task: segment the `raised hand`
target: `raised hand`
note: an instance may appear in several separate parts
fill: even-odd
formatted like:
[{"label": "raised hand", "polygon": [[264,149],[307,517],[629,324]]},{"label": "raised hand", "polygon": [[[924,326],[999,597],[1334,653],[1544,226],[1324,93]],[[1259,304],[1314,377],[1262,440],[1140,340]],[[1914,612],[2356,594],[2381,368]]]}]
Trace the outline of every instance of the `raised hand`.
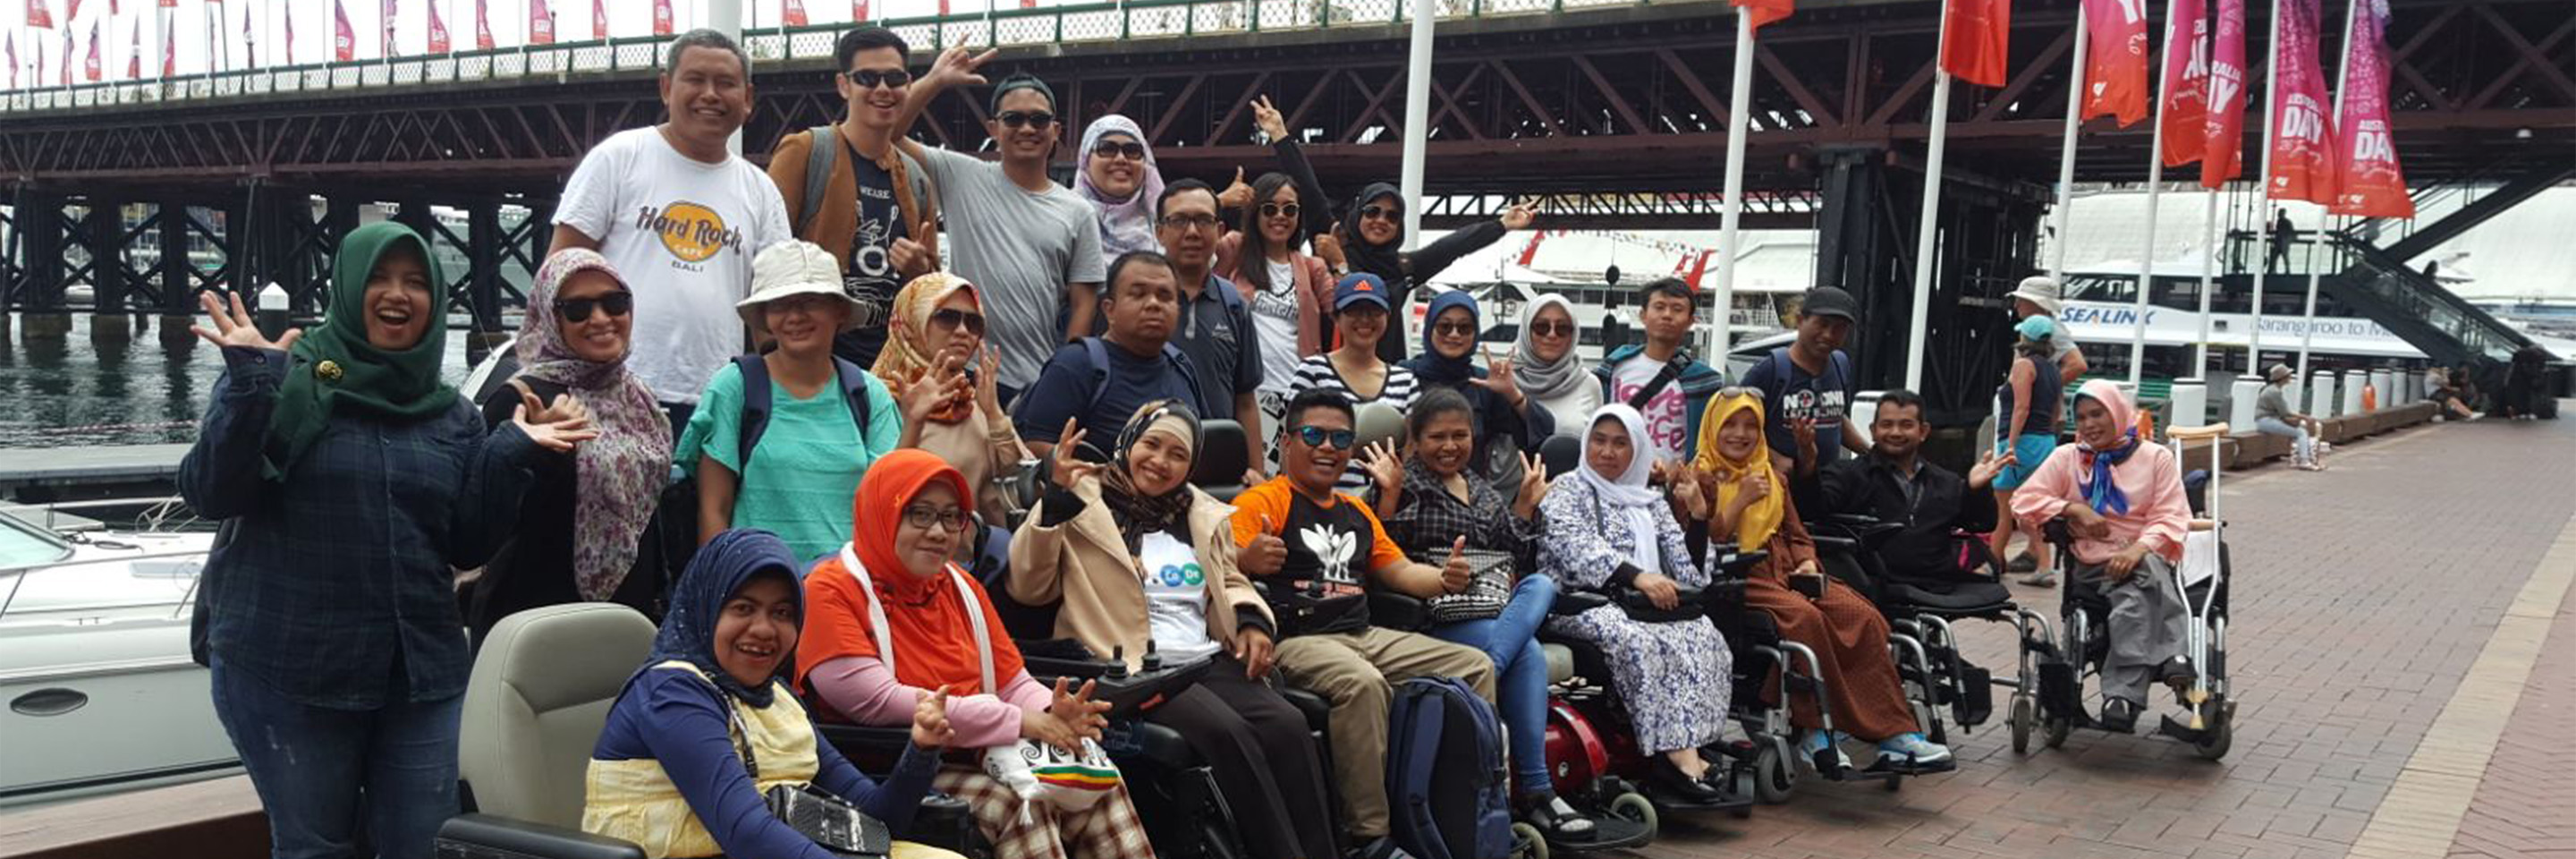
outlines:
[{"label": "raised hand", "polygon": [[1403,462],[1401,454],[1394,441],[1390,439],[1373,444],[1363,451],[1362,464],[1380,491],[1400,490],[1403,477]]},{"label": "raised hand", "polygon": [[998,398],[998,386],[999,364],[998,347],[987,345],[982,349],[974,382],[976,400],[979,407],[989,419],[999,425],[1007,426],[1007,416]]},{"label": "raised hand", "polygon": [[1450,552],[1441,569],[1442,585],[1445,592],[1451,594],[1462,593],[1471,582],[1472,566],[1463,554],[1466,544],[1465,535],[1460,535],[1455,538]]},{"label": "raised hand", "polygon": [[1529,519],[1550,487],[1550,482],[1543,459],[1535,454],[1516,454],[1523,462],[1524,472],[1513,503],[1523,519]]},{"label": "raised hand", "polygon": [[1773,482],[1769,474],[1748,469],[1738,480],[1741,497],[1748,503],[1766,498],[1773,491]]},{"label": "raised hand", "polygon": [[2005,468],[2019,463],[2017,453],[2007,452],[1999,457],[1992,451],[1986,451],[1981,455],[1979,460],[1971,469],[1967,477],[1967,484],[1972,488],[1983,489],[1991,485],[1992,480]]},{"label": "raised hand", "polygon": [[1256,125],[1269,143],[1276,143],[1289,138],[1283,116],[1275,107],[1266,94],[1257,98],[1252,106]]},{"label": "raised hand", "polygon": [[1237,552],[1238,567],[1248,576],[1263,577],[1277,574],[1283,567],[1287,552],[1284,540],[1277,535],[1274,523],[1267,514],[1260,514],[1260,532]]},{"label": "raised hand", "polygon": [[943,684],[940,688],[918,695],[912,726],[911,739],[913,745],[926,749],[941,749],[954,737],[954,731],[948,720],[946,709],[949,687]]},{"label": "raised hand", "polygon": [[1796,442],[1799,462],[1812,462],[1816,460],[1817,454],[1816,421],[1812,418],[1798,418],[1788,421],[1789,427]]},{"label": "raised hand", "polygon": [[964,376],[959,358],[953,355],[944,355],[935,361],[931,370],[905,388],[898,402],[900,413],[908,426],[928,419],[929,415],[967,390],[968,382]]},{"label": "raised hand", "polygon": [[1252,204],[1254,189],[1243,180],[1243,167],[1237,167],[1234,179],[1216,198],[1221,209],[1240,210]]},{"label": "raised hand", "polygon": [[909,237],[897,237],[889,248],[891,261],[899,275],[907,279],[924,275],[936,270],[938,261],[936,254],[920,243]]},{"label": "raised hand", "polygon": [[1516,409],[1526,402],[1512,374],[1512,362],[1509,356],[1495,357],[1487,347],[1479,350],[1488,367],[1487,376],[1480,378],[1470,378],[1470,384],[1483,388],[1502,398]]},{"label": "raised hand", "polygon": [[218,347],[236,346],[279,351],[288,350],[303,335],[300,328],[288,329],[275,341],[268,340],[257,328],[254,318],[246,309],[239,291],[231,294],[229,314],[221,300],[210,291],[199,293],[200,305],[213,325],[212,329],[192,325],[189,330],[197,336]]},{"label": "raised hand", "polygon": [[989,49],[977,54],[970,54],[967,48],[961,46],[950,48],[940,54],[922,81],[938,88],[961,86],[980,86],[989,83],[980,73],[980,68],[998,54],[998,49]]},{"label": "raised hand", "polygon": [[1334,233],[1316,235],[1311,239],[1313,255],[1325,261],[1329,268],[1337,271],[1346,270],[1347,261],[1337,227]]},{"label": "raised hand", "polygon": [[1528,228],[1534,220],[1535,210],[1529,203],[1514,203],[1498,219],[1507,230],[1518,230]]},{"label": "raised hand", "polygon": [[570,452],[578,443],[591,440],[598,436],[597,430],[591,428],[586,414],[577,417],[551,420],[534,417],[548,414],[550,410],[529,391],[520,389],[522,403],[514,410],[513,423],[535,443],[545,449],[560,452]]},{"label": "raised hand", "polygon": [[1059,435],[1051,456],[1052,466],[1052,478],[1056,486],[1070,488],[1078,479],[1096,474],[1102,468],[1099,464],[1082,461],[1076,452],[1087,431],[1077,427],[1076,418],[1068,417]]},{"label": "raised hand", "polygon": [[1669,484],[1672,498],[1682,507],[1690,520],[1704,520],[1709,518],[1710,505],[1706,494],[1698,481],[1691,478],[1686,472],[1678,474]]}]

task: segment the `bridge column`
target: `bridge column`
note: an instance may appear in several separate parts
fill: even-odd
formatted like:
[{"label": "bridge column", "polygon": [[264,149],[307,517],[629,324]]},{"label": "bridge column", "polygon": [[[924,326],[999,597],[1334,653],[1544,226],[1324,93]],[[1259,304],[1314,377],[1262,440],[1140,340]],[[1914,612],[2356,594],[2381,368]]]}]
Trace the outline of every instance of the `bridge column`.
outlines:
[{"label": "bridge column", "polygon": [[506,238],[499,223],[499,204],[493,200],[476,203],[468,212],[468,255],[472,269],[467,289],[475,323],[468,341],[469,360],[479,362],[482,356],[509,336],[501,324],[500,269],[504,259],[502,245]]},{"label": "bridge column", "polygon": [[194,339],[188,328],[195,323],[196,293],[193,261],[189,255],[189,231],[195,215],[184,201],[166,200],[161,205],[158,236],[160,259],[157,276],[160,283],[158,311],[162,314],[160,340],[164,346],[186,346]]},{"label": "bridge column", "polygon": [[59,341],[66,336],[71,323],[64,305],[64,251],[63,197],[55,193],[33,189],[21,189],[17,229],[21,232],[21,258],[25,265],[19,293],[11,297],[20,313],[22,342]]},{"label": "bridge column", "polygon": [[89,198],[83,233],[84,244],[91,258],[91,282],[94,298],[91,309],[90,337],[93,341],[122,342],[130,340],[131,332],[126,318],[129,278],[124,259],[125,232],[122,201],[94,195]]}]

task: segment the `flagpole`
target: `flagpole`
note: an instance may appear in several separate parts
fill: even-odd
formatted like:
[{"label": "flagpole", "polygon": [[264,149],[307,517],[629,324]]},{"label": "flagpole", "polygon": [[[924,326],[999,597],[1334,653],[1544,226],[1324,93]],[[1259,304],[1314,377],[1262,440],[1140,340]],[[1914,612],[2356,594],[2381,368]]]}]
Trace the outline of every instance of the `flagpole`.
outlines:
[{"label": "flagpole", "polygon": [[1731,84],[1718,261],[1715,301],[1715,338],[1711,345],[1712,354],[1723,356],[1731,349],[1731,323],[1734,277],[1738,255],[1742,208],[1743,178],[1748,144],[1753,61],[1756,53],[1750,7],[1737,6],[1734,10],[1737,24]]},{"label": "flagpole", "polygon": [[[2147,315],[2155,265],[2159,204],[2163,171],[2164,123],[2161,114],[2164,94],[2170,92],[2173,85],[2171,62],[2159,63],[2159,75],[2155,98],[2157,112],[2149,118],[2152,126],[2149,175],[2147,182],[2146,223],[2136,294],[2134,298],[2132,342],[2129,357],[2129,381],[2133,390],[2142,382]],[[2180,0],[2168,0],[2166,50],[2170,55],[2176,48],[2178,32],[2175,24]],[[2193,418],[2193,423],[2199,423],[2203,416]]]},{"label": "flagpole", "polygon": [[2204,234],[2206,241],[2201,267],[2198,296],[2199,332],[2196,340],[2195,365],[2197,373],[2203,379],[2208,379],[2211,330],[2211,309],[2214,273],[2223,263],[2223,241],[2219,218],[2219,191],[2205,188]]},{"label": "flagpole", "polygon": [[[1432,73],[1433,31],[1436,9],[1434,0],[1413,0],[1406,81],[1406,99],[1400,170],[1401,207],[1404,214],[1404,248],[1409,251],[1419,246],[1421,239],[1421,210],[1427,202],[1423,195],[1429,116],[1430,81]],[[1407,302],[1414,293],[1409,285],[1392,285]],[[1397,331],[1403,331],[1403,316],[1394,321]],[[1396,313],[1405,313],[1405,301],[1399,301]]]},{"label": "flagpole", "polygon": [[[1949,32],[1949,16],[1945,0],[1935,55],[1935,80],[1915,260],[1914,289],[1911,301],[1906,370],[1906,385],[1909,390],[1921,391],[1925,343],[1928,339],[1927,323],[1936,261],[1935,237],[1953,76],[1943,64]],[[1740,115],[1746,107],[1739,102],[1736,110]]]},{"label": "flagpole", "polygon": [[2069,241],[2068,223],[2071,215],[2071,202],[2077,144],[2087,79],[2086,68],[2089,41],[2086,8],[2079,2],[2075,20],[2068,107],[2064,123],[2055,210],[2052,214],[2054,236],[2051,245],[2048,273],[2063,289],[2065,256]]},{"label": "flagpole", "polygon": [[[2320,274],[2315,258],[2316,245],[2323,242],[2325,234],[2321,223],[2317,241],[2310,244],[2308,259],[2309,270],[2306,287],[2305,308],[2306,320],[2303,326],[2295,379],[2305,382],[2308,376],[2310,348],[2316,323],[2315,313]],[[2352,43],[2360,0],[2349,0],[2342,46],[2343,56],[2339,67],[2328,138],[2330,142],[2340,137],[2331,130],[2331,122],[2341,122],[2346,103],[2353,50]]]},{"label": "flagpole", "polygon": [[2271,0],[2266,89],[2261,165],[2257,179],[2258,189],[2257,224],[2258,247],[2263,258],[2262,265],[2254,269],[2250,320],[2247,370],[2249,374],[2261,374],[2260,346],[2263,311],[2262,297],[2268,274],[2270,252],[2268,236],[2272,222],[2271,168],[2279,102],[2281,50],[2282,0]]}]

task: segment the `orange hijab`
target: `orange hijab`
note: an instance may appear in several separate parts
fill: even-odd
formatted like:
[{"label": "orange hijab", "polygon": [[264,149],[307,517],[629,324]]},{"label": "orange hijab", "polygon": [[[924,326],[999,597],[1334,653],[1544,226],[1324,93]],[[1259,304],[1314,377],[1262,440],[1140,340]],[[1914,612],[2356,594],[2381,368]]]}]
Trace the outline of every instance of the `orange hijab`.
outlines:
[{"label": "orange hijab", "polygon": [[965,505],[973,503],[960,474],[937,456],[913,447],[891,452],[869,466],[855,495],[853,541],[848,548],[871,577],[875,593],[866,593],[839,553],[829,555],[805,577],[806,623],[797,647],[796,687],[803,692],[806,672],[836,657],[880,657],[867,609],[869,600],[883,600],[890,639],[899,656],[894,661],[897,682],[924,690],[946,685],[954,695],[993,694],[996,690],[982,688],[979,649],[967,607],[951,577],[967,582],[981,606],[999,684],[1023,671],[1023,661],[982,587],[951,564],[942,575],[926,579],[914,576],[898,559],[893,546],[904,508],[934,480],[946,481]]}]

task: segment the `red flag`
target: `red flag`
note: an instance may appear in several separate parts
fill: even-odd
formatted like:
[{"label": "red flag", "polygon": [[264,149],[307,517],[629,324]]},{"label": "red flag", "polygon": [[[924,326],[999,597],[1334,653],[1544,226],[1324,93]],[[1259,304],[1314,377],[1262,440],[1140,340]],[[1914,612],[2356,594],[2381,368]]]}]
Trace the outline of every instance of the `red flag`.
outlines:
[{"label": "red flag", "polygon": [[1988,87],[2000,87],[2006,84],[2010,19],[2010,0],[1946,0],[1945,17],[1946,40],[1940,58],[1941,68],[1961,80]]},{"label": "red flag", "polygon": [[674,27],[674,18],[671,0],[654,0],[653,19],[653,34],[657,36],[667,36],[672,35]]},{"label": "red flag", "polygon": [[67,0],[66,11],[63,21],[67,28],[76,24],[81,3],[81,0]]},{"label": "red flag", "polygon": [[2336,160],[2327,93],[2318,52],[2319,0],[2285,0],[2282,34],[2271,83],[2279,92],[2272,135],[2270,194],[2274,199],[2294,199],[2329,204],[2335,199]]},{"label": "red flag", "polygon": [[138,80],[142,77],[140,62],[141,53],[140,36],[140,21],[138,20],[132,30],[129,47],[129,60],[126,72],[126,80]]},{"label": "red flag", "polygon": [[950,4],[950,0],[939,0],[937,14],[941,17],[945,17],[951,15]]},{"label": "red flag", "polygon": [[432,54],[442,54],[450,52],[452,48],[450,32],[444,22],[440,9],[440,0],[431,0],[428,4],[428,52]]},{"label": "red flag", "polygon": [[159,0],[158,4],[159,8],[177,8],[178,4],[177,0]]},{"label": "red flag", "polygon": [[1755,28],[1790,17],[1794,11],[1795,0],[1731,0],[1731,4],[1741,10],[1740,14],[1749,16],[1751,25]]},{"label": "red flag", "polygon": [[346,62],[354,60],[354,31],[339,0],[334,0],[335,30],[334,54],[337,61]]},{"label": "red flag", "polygon": [[593,0],[592,4],[593,24],[593,39],[604,41],[609,37],[605,0]]},{"label": "red flag", "polygon": [[293,63],[294,51],[293,47],[295,31],[293,24],[295,18],[291,13],[291,7],[282,7],[279,11],[284,34],[284,55],[289,63]]},{"label": "red flag", "polygon": [[476,45],[478,50],[487,51],[493,50],[495,44],[488,20],[487,0],[475,0]]},{"label": "red flag", "polygon": [[2202,185],[2215,190],[2243,174],[2242,154],[2243,132],[2247,103],[2246,80],[2246,0],[2218,0],[2208,84],[2208,113],[2203,128]]},{"label": "red flag", "polygon": [[399,13],[398,0],[382,0],[380,14],[382,33],[380,41],[380,57],[390,57],[394,55],[395,28]]},{"label": "red flag", "polygon": [[2120,127],[2130,126],[2145,117],[2151,90],[2147,81],[2150,63],[2144,0],[2084,0],[2088,46],[2086,78],[2087,89],[2079,118],[2085,119],[2105,115],[2115,116]]},{"label": "red flag", "polygon": [[164,55],[161,70],[161,76],[165,78],[176,76],[175,57],[175,39],[169,39],[165,33],[164,38]]},{"label": "red flag", "polygon": [[800,0],[783,0],[782,17],[785,26],[794,27],[799,27],[808,25],[808,19],[804,8]]},{"label": "red flag", "polygon": [[2180,0],[2173,5],[2173,18],[2169,21],[2162,75],[2165,91],[2158,118],[2163,134],[2163,163],[2170,168],[2199,160],[2205,150],[2204,128],[2208,115],[2207,92],[2209,65],[2205,0]]},{"label": "red flag", "polygon": [[1020,0],[1020,8],[1025,9],[1033,9],[1037,7],[1036,0]]},{"label": "red flag", "polygon": [[45,0],[29,0],[26,12],[26,26],[33,28],[50,29],[54,27],[53,19]]},{"label": "red flag", "polygon": [[110,12],[111,19],[120,12],[119,5],[117,0],[109,0]]},{"label": "red flag", "polygon": [[549,45],[554,43],[554,31],[552,15],[544,0],[532,0],[528,7],[529,13],[527,45]]},{"label": "red flag", "polygon": [[88,47],[83,69],[86,80],[93,83],[102,80],[102,60],[100,51],[99,26],[94,22],[89,36]]},{"label": "red flag", "polygon": [[869,0],[853,0],[852,15],[852,21],[860,23],[864,23],[870,21],[870,7]]},{"label": "red flag", "polygon": [[2356,5],[2348,56],[2343,108],[2337,122],[2336,151],[2342,154],[2337,193],[2330,211],[2338,215],[2411,218],[2416,214],[2398,159],[2388,121],[2389,65],[2384,38],[2389,11],[2385,0],[2361,0]]}]

